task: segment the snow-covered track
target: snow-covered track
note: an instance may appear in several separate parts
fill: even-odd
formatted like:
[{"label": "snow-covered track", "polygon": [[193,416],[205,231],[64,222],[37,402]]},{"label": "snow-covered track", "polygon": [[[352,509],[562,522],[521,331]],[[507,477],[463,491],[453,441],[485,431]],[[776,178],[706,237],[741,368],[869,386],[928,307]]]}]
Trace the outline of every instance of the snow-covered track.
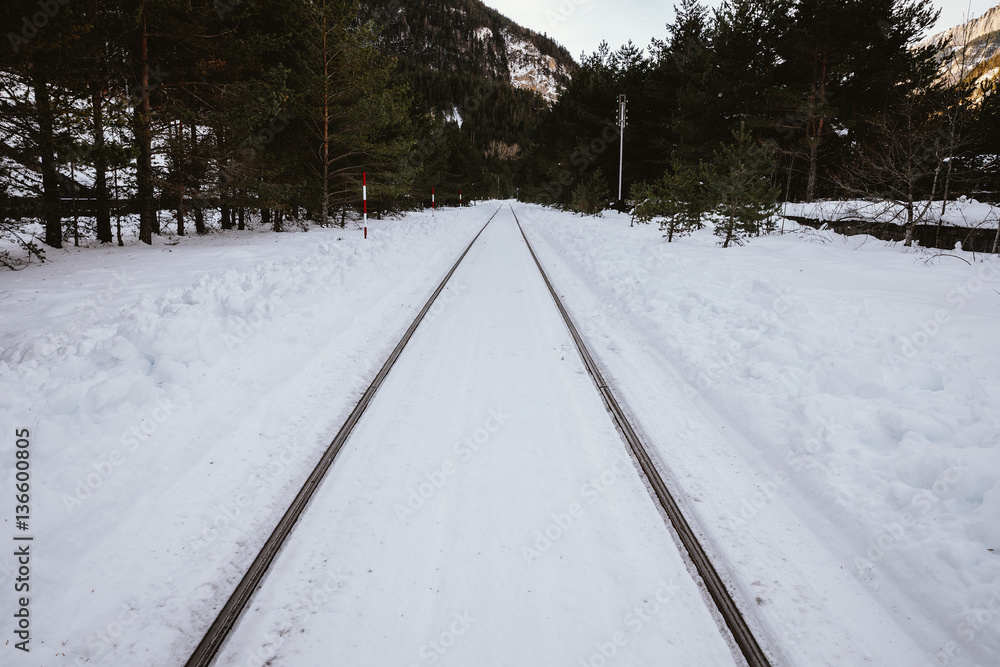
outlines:
[{"label": "snow-covered track", "polygon": [[430,297],[361,398],[283,516],[244,576],[187,662],[185,667],[207,667],[212,663],[253,596],[262,583],[275,559],[339,453],[413,335],[451,279],[453,275],[485,230],[502,209],[501,205],[472,240]]},{"label": "snow-covered track", "polygon": [[595,362],[583,338],[562,302],[523,230],[516,213],[511,208],[520,232],[569,331],[588,371],[596,385],[620,433],[632,452],[656,499],[662,507],[719,612],[727,626],[749,667],[770,667],[771,663],[754,635],[729,589],[711,561],[634,429]]}]

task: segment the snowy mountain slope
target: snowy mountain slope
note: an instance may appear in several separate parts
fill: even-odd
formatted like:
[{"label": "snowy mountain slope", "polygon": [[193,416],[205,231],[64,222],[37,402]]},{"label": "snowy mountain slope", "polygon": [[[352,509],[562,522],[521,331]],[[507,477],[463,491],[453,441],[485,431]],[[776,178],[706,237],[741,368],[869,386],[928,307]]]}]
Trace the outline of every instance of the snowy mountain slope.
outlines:
[{"label": "snowy mountain slope", "polygon": [[521,40],[508,32],[504,37],[507,47],[507,57],[511,82],[515,87],[535,91],[550,103],[554,103],[558,98],[564,81],[570,77],[565,65],[560,65],[554,57],[543,55],[533,43]]},{"label": "snowy mountain slope", "polygon": [[516,88],[535,91],[549,102],[553,102],[569,80],[575,64],[571,55],[552,40],[520,26],[477,0],[448,0],[442,3],[414,2],[401,3],[396,0],[379,0],[362,7],[362,16],[375,19],[382,29],[382,39],[387,51],[400,58],[408,70],[427,68],[436,72],[461,74],[506,83]]},{"label": "snowy mountain slope", "polygon": [[1000,4],[984,13],[981,17],[934,35],[921,42],[918,46],[934,44],[946,45],[942,56],[948,64],[947,74],[951,81],[972,78],[979,84],[988,84],[995,80],[1000,72]]}]

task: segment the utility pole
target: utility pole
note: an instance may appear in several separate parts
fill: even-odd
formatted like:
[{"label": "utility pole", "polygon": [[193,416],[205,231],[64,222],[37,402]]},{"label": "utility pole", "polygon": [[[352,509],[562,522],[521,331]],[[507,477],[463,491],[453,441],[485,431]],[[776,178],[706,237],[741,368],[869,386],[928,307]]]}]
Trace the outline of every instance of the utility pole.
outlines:
[{"label": "utility pole", "polygon": [[623,200],[622,192],[623,186],[623,165],[624,143],[624,133],[627,122],[627,98],[625,94],[619,95],[619,113],[618,117],[620,129],[620,159],[619,182],[618,199],[619,205]]}]

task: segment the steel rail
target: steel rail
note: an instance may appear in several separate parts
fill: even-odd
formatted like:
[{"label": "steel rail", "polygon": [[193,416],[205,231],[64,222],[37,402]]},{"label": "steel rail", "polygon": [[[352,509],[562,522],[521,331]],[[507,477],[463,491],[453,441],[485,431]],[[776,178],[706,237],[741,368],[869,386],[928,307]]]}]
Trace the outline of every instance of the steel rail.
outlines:
[{"label": "steel rail", "polygon": [[559,311],[565,322],[588,371],[596,385],[623,438],[633,453],[657,500],[664,510],[679,538],[749,667],[770,667],[771,663],[747,623],[739,607],[698,539],[671,492],[660,475],[652,459],[636,433],[596,364],[586,344],[544,270],[540,261],[525,234],[512,205],[511,210],[523,238]]},{"label": "steel rail", "polygon": [[469,244],[433,293],[397,345],[353,410],[289,507],[249,568],[186,663],[186,667],[208,667],[212,663],[266,575],[270,567],[340,451],[409,341],[462,262],[485,230],[502,209],[501,205]]}]

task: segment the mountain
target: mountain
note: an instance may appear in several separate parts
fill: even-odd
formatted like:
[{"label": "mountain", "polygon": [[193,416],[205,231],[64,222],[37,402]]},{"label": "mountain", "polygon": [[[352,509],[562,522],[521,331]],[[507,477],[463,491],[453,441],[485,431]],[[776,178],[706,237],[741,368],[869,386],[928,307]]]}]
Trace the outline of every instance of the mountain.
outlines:
[{"label": "mountain", "polygon": [[513,197],[524,156],[548,110],[569,83],[577,65],[568,51],[550,38],[520,26],[477,0],[368,0],[360,9],[360,20],[373,20],[380,30],[379,45],[382,51],[396,59],[398,69],[416,94],[424,122],[423,143],[418,149],[423,172],[415,184],[416,191],[430,193],[433,186],[439,193],[449,193],[457,199],[458,190],[477,196]]},{"label": "mountain", "polygon": [[453,0],[421,1],[375,0],[364,4],[361,18],[373,18],[382,30],[383,46],[411,71],[423,69],[444,73],[460,73],[484,78],[496,82],[505,82],[516,88],[535,92],[550,103],[554,102],[567,83],[576,64],[569,52],[551,39],[520,26],[478,0]]},{"label": "mountain", "polygon": [[988,11],[978,18],[932,36],[923,41],[920,46],[935,44],[944,46],[943,56],[943,67],[950,81],[971,80],[979,84],[988,84],[997,79],[1000,74],[1000,4]]}]

